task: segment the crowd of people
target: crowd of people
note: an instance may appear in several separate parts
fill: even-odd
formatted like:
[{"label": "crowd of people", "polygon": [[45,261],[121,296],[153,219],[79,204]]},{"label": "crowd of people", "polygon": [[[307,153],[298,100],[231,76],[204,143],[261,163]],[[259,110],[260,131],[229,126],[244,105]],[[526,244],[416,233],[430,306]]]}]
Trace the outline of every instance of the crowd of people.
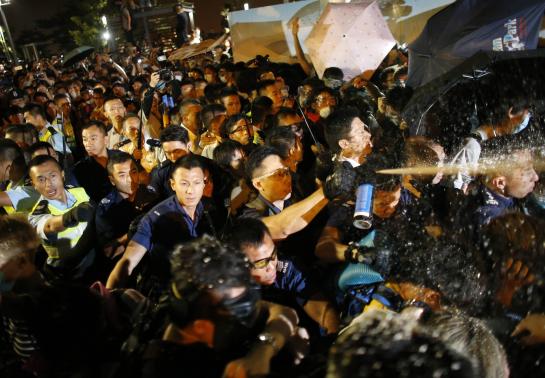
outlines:
[{"label": "crowd of people", "polygon": [[[328,67],[320,80],[296,43],[300,64],[275,63],[260,55],[248,62],[233,62],[228,47],[182,61],[170,61],[160,45],[147,50],[132,46],[109,54],[96,52],[80,63],[66,67],[55,57],[3,68],[0,97],[0,204],[5,214],[0,216],[0,376],[5,377],[233,377],[256,376],[315,377],[539,377],[545,371],[544,236],[545,192],[538,179],[543,157],[543,118],[522,86],[493,94],[475,129],[453,135],[441,129],[432,110],[425,120],[424,134],[414,135],[402,112],[413,91],[404,85],[409,70],[406,52],[396,46],[377,69],[346,81],[341,68]],[[403,174],[380,174],[381,169],[405,167]]]}]

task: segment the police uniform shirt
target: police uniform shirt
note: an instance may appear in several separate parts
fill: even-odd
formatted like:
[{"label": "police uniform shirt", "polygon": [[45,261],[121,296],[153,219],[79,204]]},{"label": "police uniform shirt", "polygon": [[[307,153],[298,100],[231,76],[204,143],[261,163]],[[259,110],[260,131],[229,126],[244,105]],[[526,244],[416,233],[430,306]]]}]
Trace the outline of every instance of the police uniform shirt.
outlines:
[{"label": "police uniform shirt", "polygon": [[[40,238],[47,240],[49,236],[45,234],[44,229],[46,222],[54,215],[38,211],[36,211],[29,215],[29,221],[35,228]],[[62,211],[71,209],[75,205],[77,201],[74,195],[65,189],[65,194],[67,199],[66,203],[56,200],[49,200],[42,196],[39,197],[38,203],[42,202],[45,206],[48,204]]]},{"label": "police uniform shirt", "polygon": [[64,143],[63,133],[58,129],[58,125],[54,126],[47,122],[46,126],[39,131],[39,140],[44,141],[48,143],[52,146],[54,150],[60,153],[66,153],[70,155],[71,151],[67,143]]},{"label": "police uniform shirt", "polygon": [[[75,177],[77,181],[85,190],[92,200],[98,203],[105,197],[106,197],[113,187],[109,179],[107,170],[97,162],[94,158],[88,156],[75,164],[73,171]],[[108,157],[110,157],[112,151],[107,149]]]},{"label": "police uniform shirt", "polygon": [[212,233],[208,222],[202,219],[204,212],[204,205],[202,201],[196,206],[195,217],[193,221],[180,204],[176,196],[174,195],[161,202],[154,207],[140,220],[136,231],[131,240],[143,246],[148,252],[150,257],[151,271],[158,277],[162,279],[168,279],[170,275],[170,255],[175,245],[191,240],[206,233]]},{"label": "police uniform shirt", "polygon": [[11,181],[6,188],[5,193],[9,198],[13,206],[4,208],[8,214],[16,212],[19,213],[29,213],[33,208],[38,201],[40,194],[32,186],[18,185],[12,185]]},{"label": "police uniform shirt", "polygon": [[170,184],[170,179],[172,164],[169,160],[167,160],[155,167],[152,171],[150,175],[150,182],[148,187],[151,191],[155,192],[160,199],[165,199],[175,194]]},{"label": "police uniform shirt", "polygon": [[144,186],[139,186],[134,201],[132,202],[122,196],[115,187],[105,198],[103,198],[97,207],[95,218],[97,237],[99,240],[99,244],[104,245],[114,239],[122,236],[128,232],[131,222],[155,203],[157,197]]},{"label": "police uniform shirt", "polygon": [[277,265],[277,273],[275,282],[269,286],[262,287],[263,299],[273,301],[282,304],[289,304],[294,301],[300,306],[303,307],[307,302],[312,294],[317,291],[312,291],[312,285],[307,275],[306,275],[296,266],[292,260],[283,258],[285,259],[279,259]]},{"label": "police uniform shirt", "polygon": [[503,196],[492,191],[484,187],[481,193],[482,197],[482,205],[478,207],[475,214],[478,226],[483,226],[489,223],[493,219],[498,217],[510,211],[517,209],[517,202],[512,198]]}]

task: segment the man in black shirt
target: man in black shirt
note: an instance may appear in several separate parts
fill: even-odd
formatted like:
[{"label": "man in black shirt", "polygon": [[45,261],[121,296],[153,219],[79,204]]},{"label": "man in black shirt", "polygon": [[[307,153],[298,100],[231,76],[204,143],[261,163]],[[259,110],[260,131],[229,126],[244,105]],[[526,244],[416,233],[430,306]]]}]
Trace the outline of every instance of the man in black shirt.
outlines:
[{"label": "man in black shirt", "polygon": [[98,202],[103,198],[111,191],[113,187],[109,179],[106,167],[110,156],[112,152],[107,149],[108,139],[107,130],[105,125],[98,121],[92,121],[83,127],[82,136],[84,147],[88,156],[78,162],[74,167],[74,174],[79,184],[84,188],[86,192],[93,201]]}]

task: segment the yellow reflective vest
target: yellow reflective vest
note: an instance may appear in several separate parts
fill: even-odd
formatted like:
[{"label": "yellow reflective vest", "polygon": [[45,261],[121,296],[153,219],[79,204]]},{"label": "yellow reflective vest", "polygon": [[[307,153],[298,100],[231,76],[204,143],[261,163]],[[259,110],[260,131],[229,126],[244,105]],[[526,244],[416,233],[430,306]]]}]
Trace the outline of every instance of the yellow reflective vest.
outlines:
[{"label": "yellow reflective vest", "polygon": [[[68,228],[58,233],[57,234],[57,242],[51,243],[47,240],[42,240],[42,244],[50,259],[59,259],[60,257],[58,246],[63,240],[69,240],[69,248],[74,248],[77,244],[87,227],[88,222],[79,222],[76,226]],[[32,211],[33,214],[39,207],[47,206],[47,210],[42,208],[40,211],[56,216],[62,215],[67,212],[76,207],[80,204],[89,201],[89,197],[83,188],[77,187],[79,188],[71,188],[66,190],[75,197],[76,201],[71,208],[61,210],[53,206],[47,200],[39,202]]]}]

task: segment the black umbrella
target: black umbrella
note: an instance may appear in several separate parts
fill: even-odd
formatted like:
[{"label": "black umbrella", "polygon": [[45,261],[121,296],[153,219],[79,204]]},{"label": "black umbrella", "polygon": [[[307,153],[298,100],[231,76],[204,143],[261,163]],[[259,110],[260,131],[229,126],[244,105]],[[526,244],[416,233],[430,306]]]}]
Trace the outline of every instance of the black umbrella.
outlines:
[{"label": "black umbrella", "polygon": [[409,76],[406,85],[417,88],[446,73],[472,56],[479,51],[513,51],[535,49],[537,45],[540,22],[545,10],[545,2],[541,0],[460,0],[445,8],[430,18],[421,34],[409,47]]},{"label": "black umbrella", "polygon": [[416,90],[403,111],[403,116],[410,126],[412,134],[421,135],[429,135],[430,131],[426,126],[426,120],[430,117],[436,116],[434,121],[445,138],[452,140],[468,134],[471,129],[479,124],[479,116],[494,108],[498,103],[515,94],[523,93],[537,113],[545,114],[545,73],[542,68],[545,64],[545,50],[532,50],[530,51],[504,52],[479,52],[452,70]]},{"label": "black umbrella", "polygon": [[84,59],[90,55],[95,51],[94,47],[88,46],[81,46],[74,49],[69,52],[64,56],[63,67],[67,67],[76,63]]}]

